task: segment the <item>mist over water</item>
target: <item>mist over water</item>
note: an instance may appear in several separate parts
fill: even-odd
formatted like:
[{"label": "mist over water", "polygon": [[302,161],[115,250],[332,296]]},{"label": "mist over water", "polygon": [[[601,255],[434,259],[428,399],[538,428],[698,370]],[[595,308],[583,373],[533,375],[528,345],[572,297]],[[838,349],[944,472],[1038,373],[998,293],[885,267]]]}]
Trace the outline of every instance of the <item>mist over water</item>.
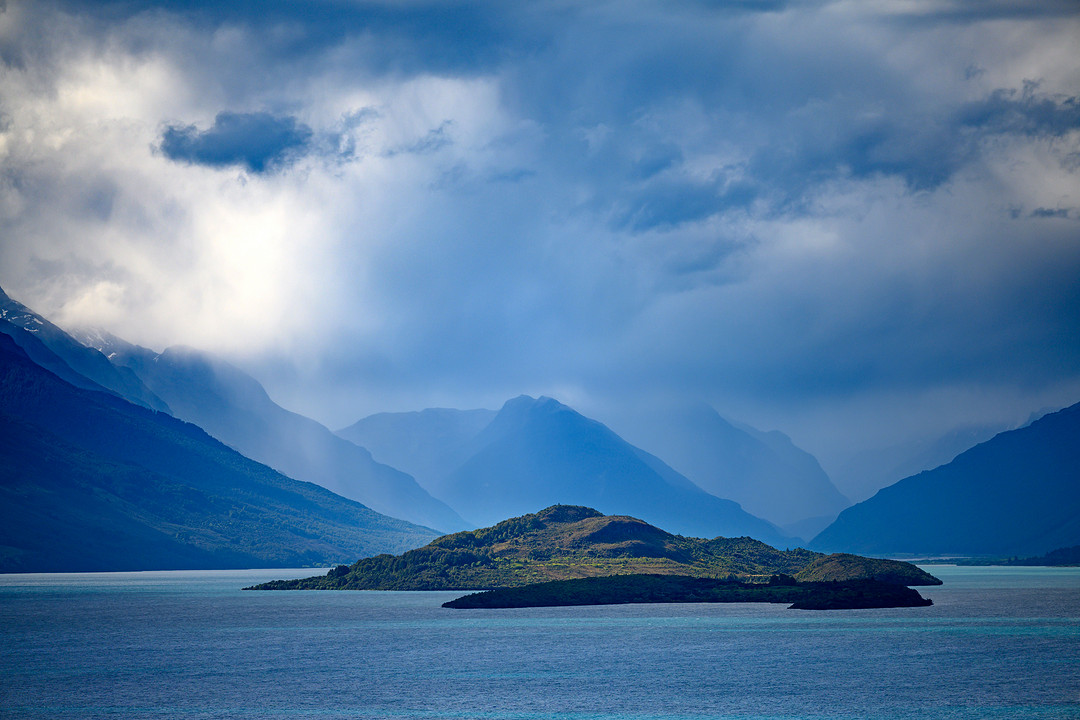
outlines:
[{"label": "mist over water", "polygon": [[929,566],[946,584],[925,591],[936,603],[931,608],[800,613],[778,605],[643,605],[491,611],[450,611],[439,606],[459,593],[333,592],[241,592],[238,588],[267,579],[312,575],[312,570],[0,576],[0,708],[8,718],[281,717],[360,718],[578,718],[591,720],[728,718],[755,719],[827,718],[897,720],[909,718],[1075,718],[1080,711],[1080,625],[1080,568],[961,568]]}]

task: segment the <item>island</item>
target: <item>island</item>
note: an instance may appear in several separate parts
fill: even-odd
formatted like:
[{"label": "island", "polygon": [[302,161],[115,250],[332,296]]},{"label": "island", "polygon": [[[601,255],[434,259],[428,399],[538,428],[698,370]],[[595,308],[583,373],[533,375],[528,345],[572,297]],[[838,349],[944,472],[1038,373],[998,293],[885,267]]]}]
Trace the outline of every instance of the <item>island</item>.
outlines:
[{"label": "island", "polygon": [[[940,580],[910,563],[841,553],[827,555],[799,548],[781,550],[748,537],[702,539],[674,535],[632,516],[607,516],[591,508],[558,504],[532,514],[506,520],[491,527],[441,536],[424,546],[396,556],[384,554],[335,567],[324,575],[292,580],[277,580],[246,588],[252,590],[522,590],[521,598],[540,597],[544,592],[564,599],[556,604],[596,604],[565,601],[571,597],[603,598],[603,602],[788,602],[800,607],[884,607],[923,606],[930,603],[908,586],[942,584]],[[680,598],[667,600],[623,598]]]},{"label": "island", "polygon": [[924,607],[934,604],[912,588],[872,579],[817,582],[799,582],[790,576],[773,576],[767,583],[753,583],[734,580],[662,575],[618,575],[538,583],[521,587],[497,589],[470,594],[445,603],[442,607],[456,609],[494,609],[646,603],[792,603],[789,609],[819,610]]}]

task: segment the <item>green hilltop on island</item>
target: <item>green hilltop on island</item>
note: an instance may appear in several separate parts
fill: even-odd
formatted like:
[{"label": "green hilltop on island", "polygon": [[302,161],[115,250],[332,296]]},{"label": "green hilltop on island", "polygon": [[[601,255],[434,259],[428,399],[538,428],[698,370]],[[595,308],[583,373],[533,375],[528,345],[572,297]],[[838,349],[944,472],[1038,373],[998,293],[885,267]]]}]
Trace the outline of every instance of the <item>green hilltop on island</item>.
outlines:
[{"label": "green hilltop on island", "polygon": [[[680,599],[679,588],[688,588],[687,577],[729,582],[723,597],[734,597],[732,582],[752,590],[772,585],[775,593],[776,584],[829,585],[834,594],[840,584],[862,583],[868,588],[884,585],[892,589],[905,586],[942,584],[940,580],[909,563],[841,554],[826,555],[802,549],[780,550],[748,537],[703,539],[673,535],[634,517],[605,515],[593,509],[579,506],[556,505],[535,513],[503,521],[492,527],[440,536],[427,545],[396,556],[385,554],[359,560],[351,566],[338,566],[324,575],[302,579],[273,581],[249,588],[265,590],[310,589],[345,590],[479,590],[520,588],[541,583],[635,575],[637,588],[631,591],[626,583],[605,585],[605,593],[595,595],[599,603],[634,602],[617,597],[618,592],[640,593],[642,582],[653,588],[667,576],[666,592],[641,595],[668,602],[697,601],[753,601],[743,594],[737,599]],[[919,601],[908,604],[929,604],[912,591]],[[567,590],[577,592],[579,585],[569,584]],[[896,605],[869,605],[865,599],[857,607]],[[696,597],[702,597],[699,585],[694,585]]]}]

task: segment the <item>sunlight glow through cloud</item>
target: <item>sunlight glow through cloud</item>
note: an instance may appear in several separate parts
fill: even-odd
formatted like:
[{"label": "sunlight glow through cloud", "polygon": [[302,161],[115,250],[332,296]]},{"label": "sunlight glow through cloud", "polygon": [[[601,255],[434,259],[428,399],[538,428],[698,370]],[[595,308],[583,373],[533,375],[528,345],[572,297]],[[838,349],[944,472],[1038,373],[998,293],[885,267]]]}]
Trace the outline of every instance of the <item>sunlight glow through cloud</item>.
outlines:
[{"label": "sunlight glow through cloud", "polygon": [[95,3],[9,2],[0,19],[0,286],[59,322],[95,323],[152,348],[184,343],[227,354],[256,372],[280,402],[339,426],[377,410],[490,405],[521,392],[557,394],[606,420],[634,397],[685,395],[757,424],[782,428],[826,459],[844,453],[845,437],[942,431],[969,418],[948,398],[980,396],[979,411],[1009,423],[1038,407],[1074,403],[1080,393],[1080,249],[1080,63],[1074,53],[1080,15],[1071,4],[912,2],[715,6],[703,3],[355,4],[328,6],[272,2],[259,9],[203,3]]}]

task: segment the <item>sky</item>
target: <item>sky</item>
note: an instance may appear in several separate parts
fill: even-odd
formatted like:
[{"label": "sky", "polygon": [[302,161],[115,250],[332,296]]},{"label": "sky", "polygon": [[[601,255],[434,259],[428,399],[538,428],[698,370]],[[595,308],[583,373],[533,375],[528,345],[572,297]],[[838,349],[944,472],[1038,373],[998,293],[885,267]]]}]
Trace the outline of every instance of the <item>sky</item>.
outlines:
[{"label": "sky", "polygon": [[279,403],[338,428],[376,411],[498,406],[517,394],[550,395],[613,426],[670,401],[706,401],[727,417],[787,433],[831,469],[855,452],[978,423],[1014,425],[1036,411],[1080,402],[1080,7],[1073,0],[960,2],[954,0],[503,2],[341,0],[204,2],[0,0],[0,287],[62,326],[95,325],[155,350],[181,343],[221,354],[255,374]]}]

